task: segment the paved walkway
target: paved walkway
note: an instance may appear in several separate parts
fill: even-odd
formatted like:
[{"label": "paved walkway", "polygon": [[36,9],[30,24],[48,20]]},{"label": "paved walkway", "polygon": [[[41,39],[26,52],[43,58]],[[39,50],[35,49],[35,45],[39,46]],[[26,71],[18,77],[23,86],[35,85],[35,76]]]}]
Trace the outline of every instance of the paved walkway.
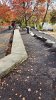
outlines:
[{"label": "paved walkway", "polygon": [[44,46],[44,43],[39,40],[36,39],[29,34],[28,34],[24,31],[25,32],[21,32],[21,33],[24,43],[25,46],[28,54],[28,58],[27,61],[26,61],[20,65],[17,65],[17,66],[14,70],[1,80],[2,81],[0,87],[0,100],[56,100],[56,90],[55,86],[56,88],[56,83],[55,79],[56,75],[56,53],[50,52],[49,52],[47,47]]},{"label": "paved walkway", "polygon": [[1,32],[0,33],[0,59],[4,57],[5,55],[5,51],[7,47],[11,33],[11,30],[6,30]]}]

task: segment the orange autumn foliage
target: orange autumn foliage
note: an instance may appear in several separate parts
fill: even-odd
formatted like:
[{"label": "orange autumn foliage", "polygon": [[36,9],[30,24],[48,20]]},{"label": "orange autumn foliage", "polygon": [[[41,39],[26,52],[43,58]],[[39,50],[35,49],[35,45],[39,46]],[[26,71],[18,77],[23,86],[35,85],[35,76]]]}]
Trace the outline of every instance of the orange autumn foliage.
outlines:
[{"label": "orange autumn foliage", "polygon": [[16,18],[16,16],[15,12],[10,9],[11,8],[4,4],[2,5],[0,5],[0,19],[2,19],[6,21],[10,21],[9,22]]},{"label": "orange autumn foliage", "polygon": [[28,4],[29,4],[31,0],[13,0],[13,9],[16,13],[17,17],[19,17],[19,19],[22,17],[28,16],[29,18],[29,14],[30,16],[32,11],[31,8]]}]

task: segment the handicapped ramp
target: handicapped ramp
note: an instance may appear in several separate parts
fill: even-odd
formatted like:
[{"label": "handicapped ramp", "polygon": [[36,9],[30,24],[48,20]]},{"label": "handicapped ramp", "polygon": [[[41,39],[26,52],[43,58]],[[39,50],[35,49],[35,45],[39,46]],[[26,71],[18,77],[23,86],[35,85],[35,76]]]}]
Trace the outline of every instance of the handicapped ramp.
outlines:
[{"label": "handicapped ramp", "polygon": [[25,49],[25,47],[23,43],[23,41],[21,37],[20,33],[18,29],[15,29],[14,32],[13,42],[11,52],[11,54],[7,55],[9,56],[6,56],[0,60],[0,78],[4,76],[10,72],[12,69],[13,71],[13,68],[17,65],[15,64],[20,64],[21,63],[27,59],[27,53]]}]

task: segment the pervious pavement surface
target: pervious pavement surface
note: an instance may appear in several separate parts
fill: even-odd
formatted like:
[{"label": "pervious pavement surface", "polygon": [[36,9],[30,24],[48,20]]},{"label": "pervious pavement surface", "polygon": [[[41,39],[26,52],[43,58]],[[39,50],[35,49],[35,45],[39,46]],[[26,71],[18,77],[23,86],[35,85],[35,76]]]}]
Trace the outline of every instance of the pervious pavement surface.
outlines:
[{"label": "pervious pavement surface", "polygon": [[0,59],[4,57],[5,55],[6,50],[9,40],[11,33],[12,30],[3,30],[5,31],[0,32]]},{"label": "pervious pavement surface", "polygon": [[55,52],[51,52],[47,50],[50,48],[45,47],[43,42],[40,42],[42,41],[36,39],[29,34],[28,34],[24,31],[25,32],[21,32],[21,33],[24,43],[25,46],[28,54],[28,58],[25,62],[20,65],[17,65],[15,69],[5,77],[3,78],[2,78],[0,86],[0,100],[56,100],[56,83],[55,79],[56,75],[56,54]]}]

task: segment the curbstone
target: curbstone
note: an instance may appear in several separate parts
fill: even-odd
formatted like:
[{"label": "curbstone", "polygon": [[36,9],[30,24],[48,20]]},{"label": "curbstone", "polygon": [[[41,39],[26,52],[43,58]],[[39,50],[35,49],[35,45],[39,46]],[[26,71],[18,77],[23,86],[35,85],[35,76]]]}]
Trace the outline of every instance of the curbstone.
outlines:
[{"label": "curbstone", "polygon": [[31,36],[35,37],[34,36],[34,35],[32,31],[30,31]]},{"label": "curbstone", "polygon": [[50,49],[49,50],[49,51],[54,52],[56,52],[56,44],[53,44],[52,48]]},{"label": "curbstone", "polygon": [[[35,37],[35,38],[40,40],[44,42],[44,45],[50,47],[54,46],[55,44],[55,42],[50,40],[43,36],[37,36],[37,34],[31,34],[30,32],[31,35]],[[54,48],[54,51],[56,51],[56,47],[54,47],[52,48],[53,51],[53,48]],[[43,33],[41,31],[38,32]],[[43,34],[45,34],[44,32]],[[33,32],[32,31],[32,33],[33,33]]]},{"label": "curbstone", "polygon": [[5,76],[7,74],[12,70],[13,70],[16,65],[16,64],[20,64],[21,63],[27,59],[27,53],[26,53],[24,45],[19,31],[20,30],[16,29],[14,31],[14,35],[12,47],[11,54],[10,54],[7,56],[6,56],[0,60],[0,78]]},{"label": "curbstone", "polygon": [[39,39],[44,42],[47,41],[47,38],[41,36],[37,36],[35,33],[34,36],[36,39]]},{"label": "curbstone", "polygon": [[34,37],[37,38],[37,36],[38,35],[34,34]]},{"label": "curbstone", "polygon": [[37,39],[41,40],[42,38],[42,36],[37,36]]},{"label": "curbstone", "polygon": [[55,42],[47,39],[47,41],[45,43],[46,46],[50,47],[54,46],[52,45],[56,43]]},{"label": "curbstone", "polygon": [[41,40],[42,38],[42,36],[39,36],[35,35],[33,36],[37,38],[35,39],[37,39]]},{"label": "curbstone", "polygon": [[47,40],[46,38],[41,36],[37,36],[36,34],[33,34],[33,32],[30,32],[31,35],[37,39],[39,39],[44,42]]},{"label": "curbstone", "polygon": [[42,37],[41,41],[45,42],[46,40],[47,42],[47,38],[43,37]]}]

